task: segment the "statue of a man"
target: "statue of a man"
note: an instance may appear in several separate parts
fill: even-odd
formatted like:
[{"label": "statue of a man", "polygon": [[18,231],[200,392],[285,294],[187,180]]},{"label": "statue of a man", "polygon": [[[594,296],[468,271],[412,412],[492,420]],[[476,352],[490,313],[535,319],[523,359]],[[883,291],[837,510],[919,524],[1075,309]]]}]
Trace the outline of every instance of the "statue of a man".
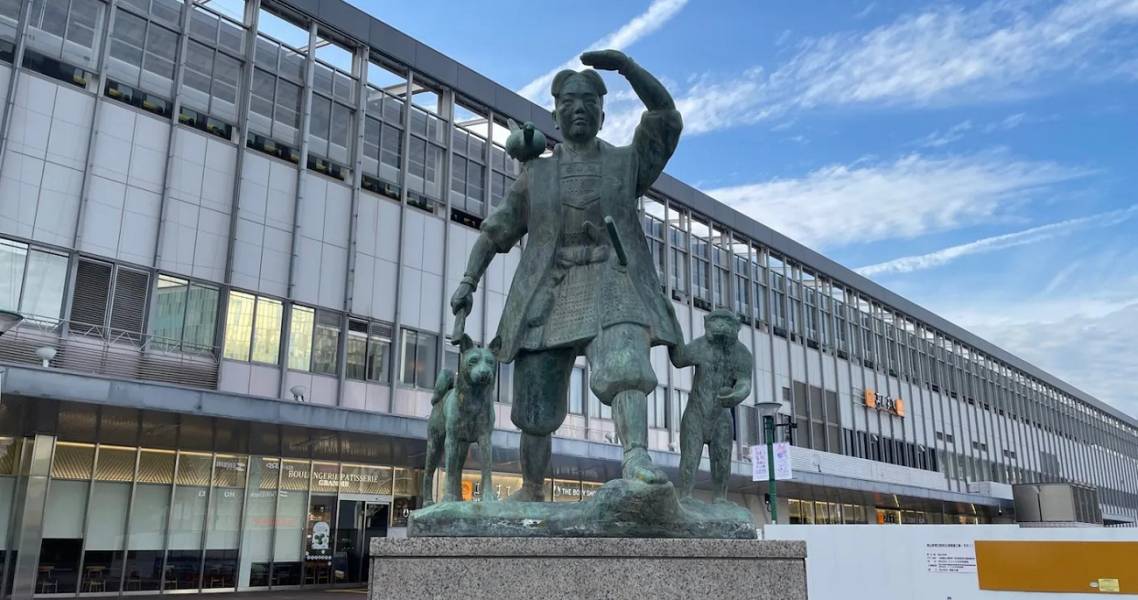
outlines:
[{"label": "statue of a man", "polygon": [[596,138],[602,125],[605,85],[596,70],[562,71],[553,79],[554,118],[565,139],[549,157],[529,161],[499,210],[486,219],[469,258],[467,270],[450,303],[455,312],[470,310],[473,292],[495,253],[506,253],[528,233],[528,239],[510,288],[496,337],[490,346],[501,362],[514,362],[514,393],[511,419],[522,430],[520,456],[524,484],[514,500],[541,501],[551,455],[551,435],[566,417],[569,382],[576,356],[585,355],[590,366],[590,387],[603,404],[610,405],[624,452],[622,477],[652,483],[666,482],[666,476],[652,463],[647,450],[646,394],[654,391],[657,381],[650,362],[651,346],[682,344],[682,335],[669,300],[663,294],[638,215],[638,200],[658,177],[676,147],[683,123],[670,95],[656,78],[618,50],[585,52],[580,58],[585,65],[622,74],[646,106],[631,146],[615,147]]}]

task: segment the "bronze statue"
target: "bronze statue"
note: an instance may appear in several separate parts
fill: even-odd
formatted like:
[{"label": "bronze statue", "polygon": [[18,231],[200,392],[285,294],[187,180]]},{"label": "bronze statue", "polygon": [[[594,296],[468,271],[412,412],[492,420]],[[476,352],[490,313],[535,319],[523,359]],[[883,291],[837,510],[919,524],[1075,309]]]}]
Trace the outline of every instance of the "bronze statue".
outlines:
[{"label": "bronze statue", "polygon": [[681,450],[679,487],[677,492],[682,499],[691,497],[695,472],[698,468],[704,445],[708,446],[712,480],[713,500],[726,503],[727,483],[730,473],[732,434],[731,410],[750,395],[753,363],[752,353],[737,339],[741,321],[733,312],[725,309],[718,309],[704,316],[705,335],[686,345],[674,347],[670,355],[671,363],[678,368],[696,366],[691,393],[681,419],[680,442]]},{"label": "bronze statue", "polygon": [[474,344],[469,336],[463,335],[459,339],[460,355],[457,375],[448,370],[439,371],[431,401],[432,407],[429,419],[425,470],[421,490],[424,505],[433,504],[434,473],[440,465],[440,459],[445,456],[446,481],[444,495],[445,502],[461,500],[461,477],[470,444],[477,442],[481,459],[481,499],[485,501],[496,499],[491,480],[492,468],[492,449],[491,438],[495,421],[493,392],[498,365],[489,351]]},{"label": "bronze statue", "polygon": [[529,236],[507,298],[496,336],[490,346],[500,362],[515,362],[512,420],[522,431],[520,453],[523,486],[512,498],[540,502],[551,456],[551,435],[566,418],[569,381],[576,356],[585,355],[591,367],[590,386],[601,402],[611,406],[623,451],[623,478],[663,484],[667,477],[652,463],[647,450],[646,394],[654,390],[657,382],[650,361],[651,346],[682,344],[682,336],[669,300],[663,295],[638,215],[638,199],[658,177],[677,145],[683,123],[672,99],[660,82],[620,51],[585,52],[580,58],[585,65],[622,74],[647,107],[630,146],[615,147],[595,137],[603,124],[605,85],[596,70],[562,71],[553,79],[554,118],[565,140],[547,157],[529,160],[500,209],[485,220],[463,278],[450,303],[456,315],[469,312],[474,290],[495,254],[509,252],[525,235]]}]

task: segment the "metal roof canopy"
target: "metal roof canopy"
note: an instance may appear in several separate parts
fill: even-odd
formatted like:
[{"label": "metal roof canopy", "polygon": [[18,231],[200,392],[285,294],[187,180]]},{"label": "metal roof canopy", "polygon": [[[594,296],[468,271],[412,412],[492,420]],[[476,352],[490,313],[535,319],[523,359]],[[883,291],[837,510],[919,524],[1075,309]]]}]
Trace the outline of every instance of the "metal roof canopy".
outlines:
[{"label": "metal roof canopy", "polygon": [[[902,312],[947,335],[1084,402],[1138,429],[1138,419],[1127,414],[1016,356],[772,229],[665,173],[658,180],[652,189],[684,206],[734,230],[823,275],[854,288],[868,297]],[[264,6],[279,7],[285,12],[300,13],[314,20],[321,26],[368,45],[376,51],[486,107],[520,122],[531,121],[552,140],[559,140],[550,111],[342,0],[261,0]]]}]

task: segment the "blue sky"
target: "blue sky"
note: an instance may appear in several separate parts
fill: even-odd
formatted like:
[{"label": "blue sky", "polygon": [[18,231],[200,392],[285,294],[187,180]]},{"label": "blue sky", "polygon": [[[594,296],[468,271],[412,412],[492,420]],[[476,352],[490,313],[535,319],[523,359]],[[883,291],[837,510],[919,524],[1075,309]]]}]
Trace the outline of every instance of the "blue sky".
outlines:
[{"label": "blue sky", "polygon": [[[505,0],[484,3],[353,1],[355,5],[539,103],[548,103],[548,77],[585,49],[617,46],[664,80],[677,99],[687,127],[668,172],[1120,408],[1138,416],[1138,186],[1138,1],[916,3],[871,1],[811,3],[809,12],[789,3],[693,0],[551,3]],[[641,109],[618,77],[606,73],[610,91],[602,137],[621,144],[628,139]]]}]

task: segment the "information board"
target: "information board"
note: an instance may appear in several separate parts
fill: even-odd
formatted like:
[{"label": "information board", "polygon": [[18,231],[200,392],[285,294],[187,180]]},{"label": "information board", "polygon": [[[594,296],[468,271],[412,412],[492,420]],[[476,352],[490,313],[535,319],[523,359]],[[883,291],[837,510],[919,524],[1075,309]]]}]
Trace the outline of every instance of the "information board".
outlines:
[{"label": "information board", "polygon": [[927,568],[929,573],[953,574],[958,573],[975,573],[977,569],[977,561],[974,547],[972,543],[926,543],[926,552]]}]

